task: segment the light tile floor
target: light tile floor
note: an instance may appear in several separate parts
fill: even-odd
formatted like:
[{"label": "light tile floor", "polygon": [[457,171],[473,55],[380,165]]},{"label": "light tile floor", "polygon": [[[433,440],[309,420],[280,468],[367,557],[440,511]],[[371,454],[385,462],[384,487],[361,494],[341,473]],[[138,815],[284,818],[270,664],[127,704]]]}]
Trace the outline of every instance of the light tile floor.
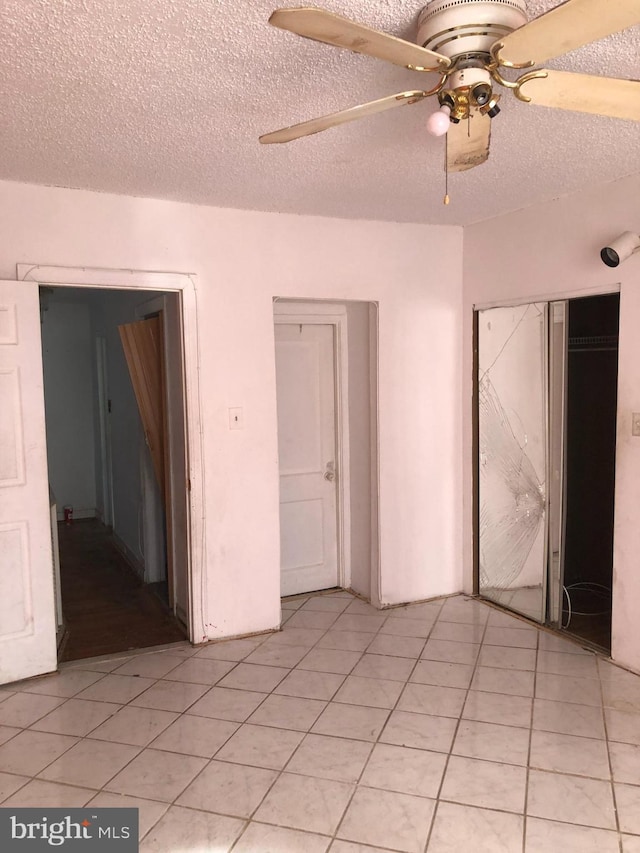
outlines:
[{"label": "light tile floor", "polygon": [[570,642],[484,604],[460,596],[380,612],[344,591],[284,600],[282,632],[193,648],[184,643],[165,650],[66,665],[59,674],[0,688],[0,803],[5,806],[135,806],[140,808],[141,850],[171,853],[282,853],[479,852],[523,853],[640,853],[640,679]]}]

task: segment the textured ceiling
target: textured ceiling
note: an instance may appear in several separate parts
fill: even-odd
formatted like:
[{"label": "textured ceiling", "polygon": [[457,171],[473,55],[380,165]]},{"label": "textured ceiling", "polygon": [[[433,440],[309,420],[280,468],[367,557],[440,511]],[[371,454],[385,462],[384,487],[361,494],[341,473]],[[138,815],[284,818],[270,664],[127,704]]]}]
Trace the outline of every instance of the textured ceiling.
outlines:
[{"label": "textured ceiling", "polygon": [[[357,218],[464,225],[640,171],[640,124],[528,106],[504,92],[501,114],[493,122],[491,160],[475,170],[450,176],[451,206],[444,208],[443,142],[425,133],[426,116],[437,106],[435,99],[375,116],[284,145],[260,146],[256,137],[264,132],[406,89],[425,88],[437,79],[304,39],[268,26],[268,16],[281,0],[2,0],[0,7],[0,178],[231,207]],[[640,32],[639,26],[549,63],[550,67],[630,78],[638,76]],[[413,41],[420,0],[314,0],[327,9]],[[528,5],[531,18],[558,4],[553,0],[532,0]],[[603,13],[617,0],[602,0]]]}]

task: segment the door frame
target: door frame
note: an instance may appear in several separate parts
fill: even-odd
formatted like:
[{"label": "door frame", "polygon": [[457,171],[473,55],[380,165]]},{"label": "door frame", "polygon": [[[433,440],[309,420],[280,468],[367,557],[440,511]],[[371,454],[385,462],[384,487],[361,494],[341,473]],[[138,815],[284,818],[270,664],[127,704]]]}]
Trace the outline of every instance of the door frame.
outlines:
[{"label": "door frame", "polygon": [[188,638],[193,643],[200,643],[208,635],[205,627],[206,579],[204,571],[206,548],[206,531],[204,521],[204,473],[203,440],[199,378],[200,349],[198,323],[196,275],[189,273],[178,273],[123,269],[68,267],[20,263],[16,265],[18,281],[34,282],[41,286],[56,286],[139,291],[167,291],[179,294],[182,332],[184,411],[185,418],[186,500],[188,544],[187,586],[188,590]]},{"label": "door frame", "polygon": [[561,290],[557,292],[548,292],[506,299],[491,300],[484,302],[473,303],[472,309],[475,314],[479,311],[491,308],[512,307],[535,302],[552,302],[568,300],[591,296],[612,294],[621,292],[621,283],[604,283],[601,285],[573,290]]},{"label": "door frame", "polygon": [[332,325],[334,333],[335,428],[337,472],[338,471],[336,495],[337,513],[337,540],[338,586],[349,589],[351,583],[351,525],[350,502],[350,466],[348,408],[348,327],[346,306],[334,303],[291,301],[275,298],[274,303],[274,324]]}]

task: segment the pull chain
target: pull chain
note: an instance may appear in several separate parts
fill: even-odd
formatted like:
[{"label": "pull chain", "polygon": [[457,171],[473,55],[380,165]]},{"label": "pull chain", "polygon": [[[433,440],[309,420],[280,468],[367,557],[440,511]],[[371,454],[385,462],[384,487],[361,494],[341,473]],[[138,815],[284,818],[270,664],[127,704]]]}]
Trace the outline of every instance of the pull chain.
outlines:
[{"label": "pull chain", "polygon": [[445,134],[445,160],[444,164],[445,178],[445,195],[442,203],[446,206],[450,203],[450,198],[448,192],[448,134]]}]

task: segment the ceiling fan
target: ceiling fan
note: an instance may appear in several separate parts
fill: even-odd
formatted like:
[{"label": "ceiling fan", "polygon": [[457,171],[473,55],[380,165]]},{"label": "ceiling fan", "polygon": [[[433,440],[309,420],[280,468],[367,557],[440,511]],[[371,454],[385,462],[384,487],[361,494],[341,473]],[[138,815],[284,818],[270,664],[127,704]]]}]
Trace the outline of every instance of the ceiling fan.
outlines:
[{"label": "ceiling fan", "polygon": [[[640,23],[640,2],[636,0],[569,0],[528,22],[525,0],[430,0],[419,14],[416,44],[373,29],[327,11],[315,8],[277,9],[268,22],[292,33],[390,62],[417,72],[436,72],[441,78],[432,89],[405,91],[260,136],[262,144],[283,143],[398,106],[415,103],[436,95],[441,108],[431,115],[426,126],[435,135],[447,134],[447,171],[462,171],[482,164],[489,156],[491,121],[500,111],[497,86],[512,90],[517,98],[527,103],[630,120],[640,121],[640,82],[533,67],[579,47]],[[514,80],[506,79],[503,68],[525,71]]]}]

